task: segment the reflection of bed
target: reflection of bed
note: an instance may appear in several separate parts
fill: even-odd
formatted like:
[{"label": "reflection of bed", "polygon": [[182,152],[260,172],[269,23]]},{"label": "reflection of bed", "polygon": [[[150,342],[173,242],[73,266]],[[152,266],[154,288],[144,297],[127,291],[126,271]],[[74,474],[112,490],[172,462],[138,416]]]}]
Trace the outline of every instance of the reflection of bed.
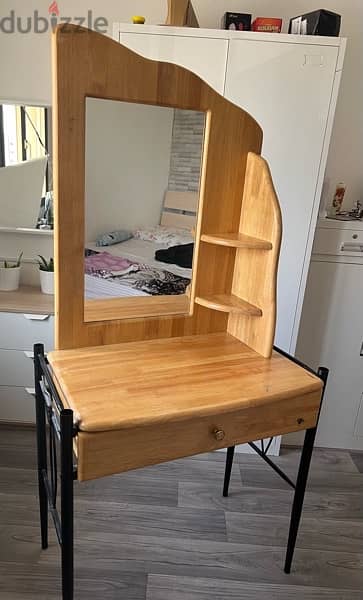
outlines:
[{"label": "reflection of bed", "polygon": [[[97,253],[106,252],[116,257],[127,259],[133,263],[143,264],[153,268],[167,272],[190,281],[192,276],[192,269],[184,268],[174,264],[160,262],[155,259],[156,251],[168,248],[163,244],[133,238],[127,241],[111,246],[101,248],[92,242],[86,244],[87,249]],[[197,194],[189,193],[167,192],[161,221],[161,225],[164,227],[190,231],[195,227],[197,203],[198,199]],[[149,296],[149,294],[139,289],[135,289],[125,283],[120,286],[120,282],[86,274],[85,279],[85,295],[87,299],[96,299],[112,297]]]}]

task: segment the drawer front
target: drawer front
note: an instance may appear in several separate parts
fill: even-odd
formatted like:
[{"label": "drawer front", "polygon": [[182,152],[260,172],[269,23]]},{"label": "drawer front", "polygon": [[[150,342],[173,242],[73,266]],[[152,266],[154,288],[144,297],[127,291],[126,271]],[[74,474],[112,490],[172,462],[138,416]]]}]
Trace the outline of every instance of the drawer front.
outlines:
[{"label": "drawer front", "polygon": [[24,351],[12,350],[0,350],[0,385],[6,386],[34,387],[33,362],[30,357],[26,355]]},{"label": "drawer front", "polygon": [[4,422],[25,423],[35,423],[35,401],[34,396],[29,393],[25,388],[21,387],[0,386],[0,421]]},{"label": "drawer front", "polygon": [[242,443],[309,428],[316,425],[317,416],[321,394],[320,390],[305,395],[266,405],[251,407],[231,413],[147,426],[136,426],[131,429],[124,429],[92,433],[80,432],[77,441],[78,467],[78,477],[80,481],[93,479],[176,459],[224,448]]},{"label": "drawer front", "polygon": [[11,313],[0,313],[0,348],[5,349],[29,351],[33,350],[33,345],[37,343],[43,343],[47,351],[52,350],[54,346],[54,317],[50,316],[41,317],[38,315],[27,315]]},{"label": "drawer front", "polygon": [[363,231],[351,230],[322,229],[317,230],[314,242],[313,250],[313,254],[342,256],[363,257]]}]

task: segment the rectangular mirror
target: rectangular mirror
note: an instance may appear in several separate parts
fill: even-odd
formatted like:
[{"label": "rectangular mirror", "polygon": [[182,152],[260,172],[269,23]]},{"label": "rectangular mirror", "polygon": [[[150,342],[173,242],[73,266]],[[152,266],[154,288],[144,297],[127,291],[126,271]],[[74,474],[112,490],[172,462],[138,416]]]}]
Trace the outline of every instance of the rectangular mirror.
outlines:
[{"label": "rectangular mirror", "polygon": [[36,228],[53,229],[53,207],[50,203],[52,188],[52,162],[51,157],[52,135],[52,112],[50,107],[19,104],[0,104],[0,228],[20,228],[32,229]]},{"label": "rectangular mirror", "polygon": [[193,273],[194,243],[197,223],[205,131],[206,113],[188,110],[91,98],[86,98],[85,211],[85,321],[89,322],[124,318],[133,318],[190,313]]}]

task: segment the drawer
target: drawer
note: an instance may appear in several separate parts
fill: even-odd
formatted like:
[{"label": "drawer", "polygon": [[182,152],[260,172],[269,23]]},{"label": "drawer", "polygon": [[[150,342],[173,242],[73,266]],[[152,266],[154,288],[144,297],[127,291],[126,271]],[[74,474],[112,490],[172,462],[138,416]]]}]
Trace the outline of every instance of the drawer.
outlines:
[{"label": "drawer", "polygon": [[315,237],[313,249],[313,254],[342,256],[363,257],[363,231],[353,230],[322,229],[317,230]]},{"label": "drawer", "polygon": [[0,350],[0,385],[4,386],[33,387],[34,385],[33,362],[30,357],[26,355],[24,351],[12,350]]},{"label": "drawer", "polygon": [[35,401],[34,396],[22,387],[0,386],[0,421],[7,422],[30,423],[35,423]]},{"label": "drawer", "polygon": [[27,315],[12,313],[0,313],[0,348],[4,349],[19,350],[32,350],[35,343],[43,343],[47,351],[53,349],[54,345],[54,316]]},{"label": "drawer", "polygon": [[[270,405],[258,405],[235,411],[201,418],[196,417],[182,421],[171,421],[156,425],[137,426],[130,428],[91,433],[80,431],[77,438],[78,472],[78,481],[85,481],[180,458],[224,448],[258,439],[271,437],[294,431],[304,430],[315,426],[321,397],[321,389],[317,391],[286,398],[279,403],[275,402]],[[276,414],[281,416],[276,420]]]}]

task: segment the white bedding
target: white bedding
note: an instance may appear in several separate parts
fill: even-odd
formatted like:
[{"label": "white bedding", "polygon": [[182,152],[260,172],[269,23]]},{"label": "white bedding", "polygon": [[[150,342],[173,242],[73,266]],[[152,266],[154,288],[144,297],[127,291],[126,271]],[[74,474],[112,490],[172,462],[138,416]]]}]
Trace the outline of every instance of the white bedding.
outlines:
[{"label": "white bedding", "polygon": [[86,274],[85,277],[85,299],[92,300],[108,298],[115,298],[137,296],[150,296],[141,290],[137,290],[133,288],[118,284],[108,280]]},{"label": "white bedding", "polygon": [[140,240],[133,238],[130,240],[111,246],[101,248],[96,246],[95,242],[87,243],[86,247],[97,252],[102,252],[104,251],[114,255],[123,257],[135,262],[144,263],[150,266],[168,271],[179,276],[191,279],[192,277],[192,269],[183,268],[176,265],[160,262],[155,260],[155,253],[157,250],[166,249],[166,246],[147,241]]},{"label": "white bedding", "polygon": [[[190,279],[192,278],[192,269],[183,268],[172,264],[159,262],[155,260],[155,253],[157,250],[166,249],[166,246],[152,242],[134,239],[111,246],[99,248],[93,241],[86,244],[86,248],[98,252],[107,252],[113,255],[125,258],[137,263],[146,264],[152,267],[165,270],[179,276]],[[145,292],[86,274],[85,277],[85,297],[89,300],[115,297],[148,296]]]}]

